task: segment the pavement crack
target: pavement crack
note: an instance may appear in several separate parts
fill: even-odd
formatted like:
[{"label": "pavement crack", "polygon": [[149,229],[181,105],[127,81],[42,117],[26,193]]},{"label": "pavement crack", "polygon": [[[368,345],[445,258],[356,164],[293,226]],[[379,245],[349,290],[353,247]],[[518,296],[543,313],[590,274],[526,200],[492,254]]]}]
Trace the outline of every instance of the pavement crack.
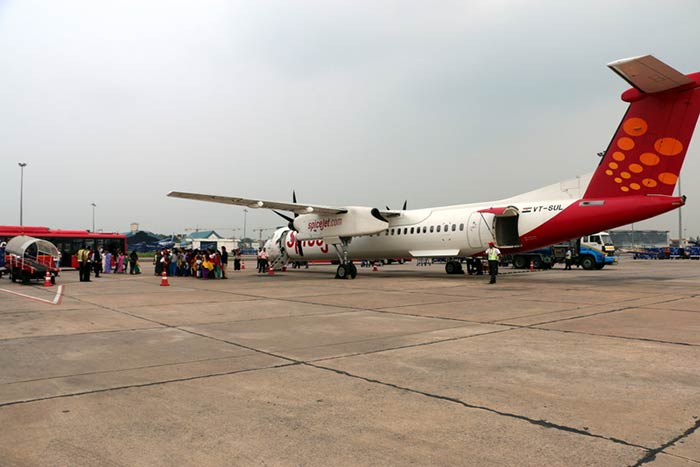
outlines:
[{"label": "pavement crack", "polygon": [[57,395],[31,399],[0,403],[0,409],[6,407],[50,400],[87,395],[137,388],[151,387],[174,383],[184,382],[243,373],[264,370],[275,369],[298,365],[301,363],[292,362],[276,365],[263,367],[235,370],[227,372],[212,373],[210,374],[151,382],[119,386],[71,393]]},{"label": "pavement crack", "polygon": [[618,438],[606,436],[589,432],[585,430],[539,419],[535,419],[522,415],[507,412],[484,406],[469,403],[456,398],[427,392],[398,385],[350,373],[346,371],[307,362],[302,364],[318,369],[328,371],[344,376],[361,380],[369,383],[376,384],[419,395],[460,405],[469,409],[479,410],[500,416],[515,419],[547,429],[551,429],[594,438],[611,442],[648,451],[648,447],[629,442]]},{"label": "pavement crack", "polygon": [[689,436],[695,432],[700,428],[700,418],[694,422],[692,426],[684,432],[673,438],[667,442],[657,448],[648,450],[647,454],[636,462],[632,467],[636,467],[653,462],[658,454],[663,452],[666,449],[672,446],[679,441]]}]

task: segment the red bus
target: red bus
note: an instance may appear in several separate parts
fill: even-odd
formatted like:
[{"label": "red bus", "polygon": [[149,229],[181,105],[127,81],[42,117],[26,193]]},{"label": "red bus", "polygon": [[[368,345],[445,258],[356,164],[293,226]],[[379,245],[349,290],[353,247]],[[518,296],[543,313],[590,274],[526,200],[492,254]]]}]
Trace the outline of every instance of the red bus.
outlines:
[{"label": "red bus", "polygon": [[7,241],[15,236],[24,235],[47,240],[54,244],[61,254],[60,267],[70,267],[77,268],[76,253],[83,245],[90,246],[93,250],[100,246],[114,253],[121,249],[126,255],[127,251],[126,235],[118,233],[97,233],[84,230],[56,230],[38,226],[0,226],[0,241]]}]

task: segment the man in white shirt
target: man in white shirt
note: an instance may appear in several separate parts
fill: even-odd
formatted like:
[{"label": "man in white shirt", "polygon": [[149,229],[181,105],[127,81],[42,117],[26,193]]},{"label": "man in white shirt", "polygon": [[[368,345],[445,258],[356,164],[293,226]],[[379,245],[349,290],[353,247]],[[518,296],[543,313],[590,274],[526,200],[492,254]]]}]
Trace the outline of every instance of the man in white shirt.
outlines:
[{"label": "man in white shirt", "polygon": [[499,249],[495,247],[495,242],[489,242],[489,248],[485,252],[487,257],[489,269],[490,279],[489,285],[496,283],[496,277],[498,273],[498,266],[500,258],[501,253]]}]

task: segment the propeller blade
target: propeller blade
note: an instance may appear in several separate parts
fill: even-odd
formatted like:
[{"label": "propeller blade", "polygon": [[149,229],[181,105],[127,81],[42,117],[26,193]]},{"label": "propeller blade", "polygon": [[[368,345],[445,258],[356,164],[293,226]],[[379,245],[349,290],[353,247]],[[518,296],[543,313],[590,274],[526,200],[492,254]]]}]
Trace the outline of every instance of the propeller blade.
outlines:
[{"label": "propeller blade", "polygon": [[299,255],[303,257],[304,255],[301,242],[297,240],[297,244]]},{"label": "propeller blade", "polygon": [[402,210],[404,210],[405,211],[407,207],[407,200],[405,200],[403,206]]},{"label": "propeller blade", "polygon": [[[295,190],[293,190],[293,203],[296,204],[297,202],[297,200]],[[295,218],[299,215],[296,213],[294,213],[294,218]]]},{"label": "propeller blade", "polygon": [[274,213],[291,223],[292,223],[294,219],[286,215],[281,213],[276,210],[272,210]]},{"label": "propeller blade", "polygon": [[386,209],[390,211],[392,209],[387,205],[386,204]]}]

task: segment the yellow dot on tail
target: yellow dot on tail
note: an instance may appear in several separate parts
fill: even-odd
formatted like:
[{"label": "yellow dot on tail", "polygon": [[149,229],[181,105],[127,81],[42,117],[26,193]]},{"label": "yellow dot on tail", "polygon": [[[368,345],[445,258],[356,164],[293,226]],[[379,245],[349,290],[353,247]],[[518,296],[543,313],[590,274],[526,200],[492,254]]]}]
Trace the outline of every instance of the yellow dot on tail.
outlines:
[{"label": "yellow dot on tail", "polygon": [[608,164],[609,168],[614,170],[618,169],[619,165],[615,162],[611,162]]},{"label": "yellow dot on tail", "polygon": [[642,166],[638,164],[634,163],[629,165],[629,171],[635,173],[640,173],[644,170]]},{"label": "yellow dot on tail", "polygon": [[630,186],[633,190],[638,190],[642,187],[637,183],[631,183]]},{"label": "yellow dot on tail", "polygon": [[625,160],[625,154],[619,151],[617,151],[612,154],[612,158],[616,161],[620,162]]},{"label": "yellow dot on tail", "polygon": [[619,188],[624,192],[628,192],[629,190],[630,189],[626,186],[623,186]]},{"label": "yellow dot on tail", "polygon": [[618,177],[614,178],[614,181],[619,184],[620,183],[622,183],[622,179]]},{"label": "yellow dot on tail", "polygon": [[620,149],[624,150],[628,150],[633,149],[635,145],[633,140],[631,138],[627,137],[623,137],[618,140],[617,144]]},{"label": "yellow dot on tail", "polygon": [[643,153],[640,157],[640,161],[645,165],[650,166],[655,166],[659,164],[660,160],[659,156],[653,153],[647,152]]},{"label": "yellow dot on tail", "polygon": [[656,181],[656,180],[649,178],[644,178],[646,179],[642,180],[642,183],[645,187],[652,188],[656,187],[658,184]]},{"label": "yellow dot on tail", "polygon": [[667,137],[658,139],[654,144],[654,147],[657,152],[663,155],[668,156],[674,156],[680,153],[683,149],[683,145],[678,139]]},{"label": "yellow dot on tail", "polygon": [[669,185],[673,185],[677,182],[678,176],[675,174],[667,172],[666,172],[658,174],[658,178],[660,182]]},{"label": "yellow dot on tail", "polygon": [[627,172],[621,172],[620,175],[623,179],[627,179],[631,178],[631,174]]},{"label": "yellow dot on tail", "polygon": [[628,135],[633,136],[640,136],[646,133],[648,126],[645,120],[641,118],[635,117],[631,118],[624,122],[623,129]]},{"label": "yellow dot on tail", "polygon": [[611,170],[609,169],[604,172],[609,176],[612,176],[614,172]]}]

